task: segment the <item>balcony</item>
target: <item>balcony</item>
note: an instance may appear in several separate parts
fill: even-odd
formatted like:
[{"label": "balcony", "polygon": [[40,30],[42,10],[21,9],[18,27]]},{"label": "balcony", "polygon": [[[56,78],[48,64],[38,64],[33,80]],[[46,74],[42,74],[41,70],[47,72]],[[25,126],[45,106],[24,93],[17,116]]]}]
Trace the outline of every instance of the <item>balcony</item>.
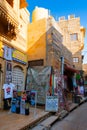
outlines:
[{"label": "balcony", "polygon": [[12,39],[15,37],[16,37],[16,35],[18,31],[18,19],[17,14],[9,3],[5,0],[0,0],[0,35],[4,35],[4,36],[9,38]]},{"label": "balcony", "polygon": [[0,0],[0,15],[3,15],[3,17],[6,17],[8,21],[15,25],[16,27],[18,24],[18,19],[17,14],[10,4],[5,0]]}]

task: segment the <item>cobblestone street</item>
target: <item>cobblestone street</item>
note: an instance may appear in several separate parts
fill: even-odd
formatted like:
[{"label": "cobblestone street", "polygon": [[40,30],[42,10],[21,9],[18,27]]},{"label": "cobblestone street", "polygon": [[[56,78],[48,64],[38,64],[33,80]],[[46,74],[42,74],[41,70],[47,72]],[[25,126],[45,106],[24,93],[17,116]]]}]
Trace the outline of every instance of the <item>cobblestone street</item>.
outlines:
[{"label": "cobblestone street", "polygon": [[76,109],[67,116],[67,117],[62,120],[57,122],[52,126],[51,130],[87,130],[87,113],[86,115],[87,111],[87,103],[85,103],[83,104]]}]

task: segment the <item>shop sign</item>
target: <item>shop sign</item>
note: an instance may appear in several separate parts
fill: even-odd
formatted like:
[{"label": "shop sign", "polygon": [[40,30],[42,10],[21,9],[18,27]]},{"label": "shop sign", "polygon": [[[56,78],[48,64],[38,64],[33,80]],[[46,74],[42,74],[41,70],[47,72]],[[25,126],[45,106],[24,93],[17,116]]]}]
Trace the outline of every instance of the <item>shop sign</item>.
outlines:
[{"label": "shop sign", "polygon": [[53,112],[57,112],[58,110],[58,96],[46,96],[46,100],[45,109],[47,111]]},{"label": "shop sign", "polygon": [[3,57],[3,52],[4,51],[0,50],[0,57]]},{"label": "shop sign", "polygon": [[12,59],[18,62],[25,64],[27,63],[27,58],[26,54],[24,54],[21,52],[17,50],[13,50]]},{"label": "shop sign", "polygon": [[1,50],[3,45],[1,41],[0,40],[0,48]]},{"label": "shop sign", "polygon": [[32,90],[30,94],[31,96],[31,103],[32,107],[34,105],[36,105],[37,101],[37,91]]},{"label": "shop sign", "polygon": [[36,60],[30,61],[28,62],[28,66],[32,66],[30,67],[35,66],[43,66],[44,63],[43,59],[39,59],[41,60]]},{"label": "shop sign", "polygon": [[0,57],[3,57],[3,52],[2,47],[3,45],[1,41],[0,42]]},{"label": "shop sign", "polygon": [[7,60],[12,60],[12,49],[6,46],[4,46],[4,58]]}]

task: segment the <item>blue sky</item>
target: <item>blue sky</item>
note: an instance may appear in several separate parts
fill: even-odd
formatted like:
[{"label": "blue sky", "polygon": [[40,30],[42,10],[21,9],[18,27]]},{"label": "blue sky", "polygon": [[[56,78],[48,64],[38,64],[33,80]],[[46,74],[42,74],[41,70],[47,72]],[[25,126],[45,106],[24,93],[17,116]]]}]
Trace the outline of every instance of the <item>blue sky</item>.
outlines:
[{"label": "blue sky", "polygon": [[[60,16],[65,16],[67,20],[68,16],[68,15],[73,14],[75,14],[76,17],[80,17],[81,25],[85,27],[87,30],[87,0],[26,0],[28,3],[28,9],[30,13],[30,16],[32,16],[32,11],[34,10],[35,6],[42,7],[50,10],[50,14],[57,20]],[[87,34],[86,32],[85,41],[85,48],[83,52],[85,55],[84,63],[87,63],[87,57],[86,59],[87,55]]]}]

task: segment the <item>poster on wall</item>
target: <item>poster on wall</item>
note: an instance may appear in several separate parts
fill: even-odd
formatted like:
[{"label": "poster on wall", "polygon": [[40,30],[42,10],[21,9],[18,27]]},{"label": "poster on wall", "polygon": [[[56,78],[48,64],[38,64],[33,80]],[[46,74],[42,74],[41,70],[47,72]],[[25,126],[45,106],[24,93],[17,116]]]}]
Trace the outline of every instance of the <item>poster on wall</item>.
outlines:
[{"label": "poster on wall", "polygon": [[4,46],[4,58],[7,60],[12,60],[12,49],[6,46]]},{"label": "poster on wall", "polygon": [[22,99],[20,103],[20,112],[21,114],[25,114],[25,100]]},{"label": "poster on wall", "polygon": [[6,80],[5,78],[6,83],[11,82],[12,82],[12,63],[10,61],[6,61]]},{"label": "poster on wall", "polygon": [[32,90],[31,93],[31,105],[34,106],[37,102],[37,91]]},{"label": "poster on wall", "polygon": [[46,102],[45,107],[45,111],[56,112],[58,111],[58,96],[46,96]]}]

